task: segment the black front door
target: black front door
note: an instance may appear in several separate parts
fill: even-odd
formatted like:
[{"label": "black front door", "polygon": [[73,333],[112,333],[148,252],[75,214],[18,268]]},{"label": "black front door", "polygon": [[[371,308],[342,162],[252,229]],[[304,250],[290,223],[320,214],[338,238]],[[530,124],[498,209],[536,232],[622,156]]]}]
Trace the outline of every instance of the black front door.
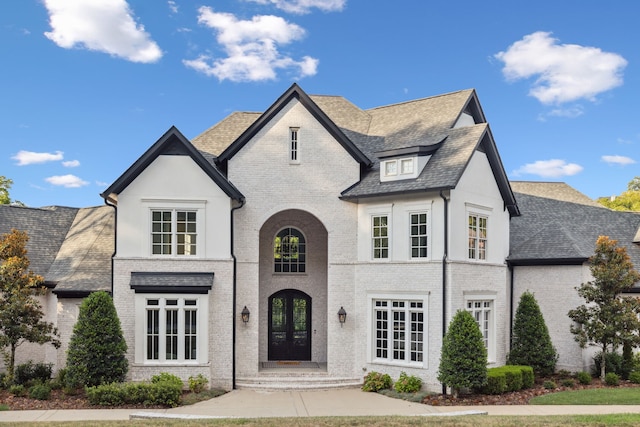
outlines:
[{"label": "black front door", "polygon": [[311,297],[303,292],[291,289],[286,289],[269,296],[269,343],[268,356],[269,360],[311,360]]}]

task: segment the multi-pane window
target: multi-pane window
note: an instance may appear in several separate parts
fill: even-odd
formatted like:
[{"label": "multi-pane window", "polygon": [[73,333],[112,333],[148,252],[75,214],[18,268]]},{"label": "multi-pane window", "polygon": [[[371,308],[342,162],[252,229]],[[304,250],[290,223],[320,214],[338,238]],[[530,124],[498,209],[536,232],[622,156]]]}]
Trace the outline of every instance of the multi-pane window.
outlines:
[{"label": "multi-pane window", "polygon": [[293,128],[289,128],[290,141],[289,150],[289,154],[290,154],[289,158],[290,162],[294,163],[298,163],[300,161],[299,156],[299,128],[295,128],[291,127]]},{"label": "multi-pane window", "polygon": [[468,259],[486,260],[487,240],[487,217],[475,214],[469,214],[468,219]]},{"label": "multi-pane window", "polygon": [[377,215],[372,217],[372,247],[373,251],[372,255],[374,259],[385,259],[389,257],[389,238],[388,215]]},{"label": "multi-pane window", "polygon": [[414,213],[410,214],[410,230],[411,252],[411,258],[426,258],[428,253],[427,219],[427,215],[426,211],[421,213]]},{"label": "multi-pane window", "polygon": [[146,343],[145,356],[146,360],[162,362],[167,361],[188,361],[197,359],[197,341],[198,327],[197,316],[198,304],[196,299],[182,298],[151,298],[146,300]]},{"label": "multi-pane window", "polygon": [[374,351],[375,359],[406,363],[422,363],[424,359],[425,330],[424,325],[424,308],[423,301],[405,300],[374,300]]},{"label": "multi-pane window", "polygon": [[196,211],[173,210],[169,209],[165,210],[154,210],[151,212],[152,222],[152,228],[151,232],[152,242],[151,247],[153,255],[196,255],[197,241],[197,215]]},{"label": "multi-pane window", "polygon": [[295,228],[289,227],[282,230],[275,236],[273,245],[274,251],[274,272],[279,273],[302,273],[306,272],[306,242],[304,236],[301,231]]},{"label": "multi-pane window", "polygon": [[483,337],[485,348],[490,349],[491,340],[493,329],[493,319],[492,300],[469,300],[467,303],[467,309],[472,315],[478,324]]}]

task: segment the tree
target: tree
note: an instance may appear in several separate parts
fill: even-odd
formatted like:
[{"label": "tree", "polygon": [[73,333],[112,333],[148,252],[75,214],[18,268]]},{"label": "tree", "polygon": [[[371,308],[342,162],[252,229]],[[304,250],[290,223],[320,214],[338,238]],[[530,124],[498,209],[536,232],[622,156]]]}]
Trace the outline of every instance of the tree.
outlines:
[{"label": "tree", "polygon": [[533,293],[526,292],[521,295],[513,326],[513,338],[510,352],[507,359],[507,363],[513,365],[524,365],[531,366],[538,375],[546,376],[554,373],[558,355],[552,343],[547,326]]},{"label": "tree", "polygon": [[640,176],[634,178],[627,184],[627,190],[620,195],[609,198],[607,197],[597,199],[600,204],[613,210],[622,211],[640,211]]},{"label": "tree", "polygon": [[451,322],[448,330],[443,339],[438,377],[439,381],[452,388],[453,393],[456,398],[461,388],[475,388],[483,386],[487,381],[487,353],[484,343],[482,334],[477,323],[471,314],[464,310],[458,310]]},{"label": "tree", "polygon": [[4,176],[0,176],[0,204],[10,204],[11,200],[9,196],[9,190],[14,182],[12,180],[7,178]]},{"label": "tree", "polygon": [[[589,259],[590,265],[590,272],[594,280],[583,284],[577,288],[578,294],[585,300],[584,304],[568,312],[569,317],[577,323],[569,328],[582,348],[588,345],[600,347],[602,354],[602,360],[606,360],[606,354],[609,349],[614,350],[625,343],[637,346],[640,342],[638,332],[640,328],[640,304],[636,298],[623,296],[620,294],[632,287],[634,283],[640,280],[640,274],[636,272],[624,247],[617,247],[617,241],[610,239],[606,236],[600,236],[597,241],[594,255]],[[606,363],[601,363],[600,377],[604,381]]]},{"label": "tree", "polygon": [[71,387],[84,386],[94,386],[108,383],[124,381],[128,370],[128,363],[126,356],[127,346],[123,336],[119,319],[111,297],[104,290],[90,294],[80,305],[78,319],[74,327],[67,355],[67,372],[66,377],[67,385]]},{"label": "tree", "polygon": [[12,382],[14,373],[16,349],[24,342],[31,342],[41,344],[50,343],[59,349],[60,343],[57,330],[53,324],[42,320],[44,315],[41,305],[35,296],[45,294],[45,288],[41,285],[45,279],[29,270],[29,261],[25,247],[28,240],[27,233],[15,230],[3,235],[0,240],[0,344],[8,371],[8,379]]}]

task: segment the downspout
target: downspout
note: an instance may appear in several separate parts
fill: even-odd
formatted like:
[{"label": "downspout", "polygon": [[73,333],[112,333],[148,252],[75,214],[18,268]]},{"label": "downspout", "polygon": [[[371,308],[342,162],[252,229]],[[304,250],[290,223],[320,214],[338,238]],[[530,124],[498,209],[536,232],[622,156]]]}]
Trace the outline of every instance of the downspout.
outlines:
[{"label": "downspout", "polygon": [[117,206],[114,202],[114,200],[107,196],[104,199],[107,206],[113,207],[114,211],[114,250],[111,257],[111,297],[114,298],[114,257],[116,256],[117,248]]},{"label": "downspout", "polygon": [[509,329],[509,351],[511,348],[512,343],[513,327],[514,303],[514,270],[513,265],[509,262],[507,262],[510,274],[510,306]]},{"label": "downspout", "polygon": [[230,227],[230,250],[233,261],[232,286],[233,291],[232,296],[232,371],[232,389],[236,389],[236,333],[237,329],[236,325],[237,307],[236,309],[237,287],[237,259],[234,252],[234,212],[245,205],[245,200],[244,198],[240,200],[240,205],[232,208],[231,210]]},{"label": "downspout", "polygon": [[[444,248],[442,262],[442,337],[444,338],[446,331],[446,302],[447,282],[446,278],[447,268],[446,268],[448,256],[448,204],[449,200],[445,197],[443,192],[441,189],[440,196],[444,202]],[[447,392],[445,383],[442,386],[442,392],[445,396]]]}]

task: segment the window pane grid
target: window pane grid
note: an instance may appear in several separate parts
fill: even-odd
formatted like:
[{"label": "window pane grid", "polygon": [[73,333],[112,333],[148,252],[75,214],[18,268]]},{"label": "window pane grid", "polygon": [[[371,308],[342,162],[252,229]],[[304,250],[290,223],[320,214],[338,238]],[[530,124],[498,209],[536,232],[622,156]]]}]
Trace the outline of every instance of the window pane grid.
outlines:
[{"label": "window pane grid", "polygon": [[387,215],[372,216],[372,235],[373,257],[375,259],[384,259],[388,258],[389,254],[388,221]]},{"label": "window pane grid", "polygon": [[424,314],[422,301],[386,300],[374,300],[375,329],[375,341],[374,350],[376,358],[405,363],[424,362]]},{"label": "window pane grid", "polygon": [[487,219],[488,218],[474,214],[469,215],[468,238],[468,258],[471,259],[486,260],[487,236]]},{"label": "window pane grid", "polygon": [[294,228],[285,228],[278,233],[274,239],[273,247],[274,249],[274,273],[306,273],[306,241],[301,231]]},{"label": "window pane grid", "polygon": [[[198,333],[197,322],[198,315],[197,300],[193,299],[186,300],[178,298],[166,299],[165,298],[147,300],[146,315],[146,360],[163,361],[197,360]],[[164,348],[164,352],[159,351]]]},{"label": "window pane grid", "polygon": [[299,149],[298,144],[298,129],[296,128],[290,128],[290,161],[295,162],[299,161],[298,157],[298,153]]},{"label": "window pane grid", "polygon": [[428,247],[427,224],[427,213],[416,213],[410,215],[410,230],[411,252],[411,258],[423,258],[427,257]]},{"label": "window pane grid", "polygon": [[151,251],[153,255],[196,255],[197,241],[197,211],[156,210],[151,213],[152,218],[151,225]]},{"label": "window pane grid", "polygon": [[467,301],[467,310],[472,314],[478,325],[482,334],[484,343],[486,348],[489,349],[489,344],[491,328],[492,301],[488,300]]}]

